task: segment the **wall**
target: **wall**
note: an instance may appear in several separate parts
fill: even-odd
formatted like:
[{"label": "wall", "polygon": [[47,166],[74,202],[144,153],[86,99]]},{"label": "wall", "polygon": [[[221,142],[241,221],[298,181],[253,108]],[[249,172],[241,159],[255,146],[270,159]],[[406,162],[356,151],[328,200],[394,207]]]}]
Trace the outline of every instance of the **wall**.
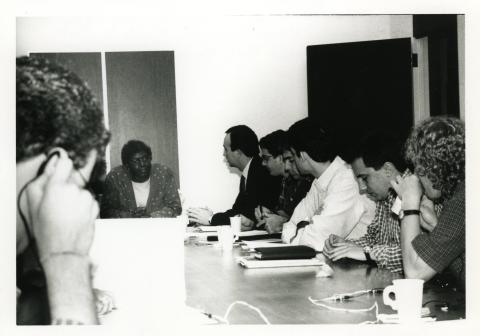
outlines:
[{"label": "wall", "polygon": [[465,15],[457,15],[457,21],[458,55],[459,79],[459,94],[460,114],[460,118],[465,121]]},{"label": "wall", "polygon": [[178,162],[177,127],[175,89],[174,54],[172,51],[155,51],[153,52],[107,52],[105,56],[106,72],[106,78],[108,90],[108,113],[112,136],[110,143],[111,167],[121,165],[121,149],[129,140],[136,139],[143,141],[152,148],[152,161],[160,163],[169,167],[178,181],[179,177]]},{"label": "wall", "polygon": [[230,126],[242,123],[251,126],[260,137],[278,128],[287,129],[294,121],[307,116],[306,45],[407,37],[412,37],[412,20],[410,15],[394,16],[259,16],[144,18],[136,20],[129,18],[112,18],[107,21],[101,18],[18,18],[17,23],[17,56],[30,52],[175,50],[175,70],[180,178],[183,192],[189,205],[209,205],[215,212],[231,206],[238,188],[238,176],[226,169],[222,155],[222,143],[225,130]]}]

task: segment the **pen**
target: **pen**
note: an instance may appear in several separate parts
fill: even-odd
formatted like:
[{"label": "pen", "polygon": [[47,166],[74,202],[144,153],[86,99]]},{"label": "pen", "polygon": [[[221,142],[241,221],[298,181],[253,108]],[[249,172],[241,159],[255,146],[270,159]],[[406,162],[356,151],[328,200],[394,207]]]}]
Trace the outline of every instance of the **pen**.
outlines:
[{"label": "pen", "polygon": [[333,296],[323,299],[322,301],[342,301],[351,299],[355,297],[367,294],[372,294],[381,293],[383,292],[383,288],[372,288],[374,289],[361,290],[351,293],[338,294],[334,294]]}]

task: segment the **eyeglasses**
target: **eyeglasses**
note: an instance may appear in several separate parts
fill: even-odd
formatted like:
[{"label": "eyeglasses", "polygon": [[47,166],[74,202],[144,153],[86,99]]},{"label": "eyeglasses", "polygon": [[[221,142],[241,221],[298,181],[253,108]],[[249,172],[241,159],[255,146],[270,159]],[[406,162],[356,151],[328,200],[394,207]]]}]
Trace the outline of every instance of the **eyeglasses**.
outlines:
[{"label": "eyeglasses", "polygon": [[272,158],[274,157],[271,155],[262,155],[262,162],[266,163],[267,162]]}]

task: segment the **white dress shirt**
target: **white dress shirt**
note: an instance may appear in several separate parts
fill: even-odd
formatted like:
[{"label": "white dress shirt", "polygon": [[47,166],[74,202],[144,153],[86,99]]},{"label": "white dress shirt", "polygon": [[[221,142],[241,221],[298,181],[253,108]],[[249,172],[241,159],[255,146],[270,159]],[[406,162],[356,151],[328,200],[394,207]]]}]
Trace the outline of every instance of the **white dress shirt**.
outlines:
[{"label": "white dress shirt", "polygon": [[359,206],[363,207],[363,211],[360,217],[359,221],[348,235],[346,238],[351,239],[358,239],[364,236],[367,232],[368,227],[372,222],[374,218],[376,209],[376,203],[367,197],[366,194],[359,194]]},{"label": "white dress shirt", "polygon": [[249,168],[252,161],[252,159],[250,159],[245,167],[242,172],[242,175],[245,179],[245,186],[243,187],[246,187],[246,184],[248,176]]},{"label": "white dress shirt", "polygon": [[[366,214],[367,210],[360,194],[358,184],[350,167],[341,158],[337,156],[319,178],[315,179],[312,184],[311,188],[303,200],[297,205],[291,218],[283,227],[282,238],[284,242],[289,243],[294,236],[293,244],[306,245],[311,247],[318,251],[322,251],[325,241],[331,233],[344,237],[348,237],[352,233],[362,217]],[[305,220],[311,222],[311,224],[299,230],[296,236],[297,224]],[[354,236],[358,235],[364,230],[358,230]],[[370,223],[363,223],[367,225]]]}]

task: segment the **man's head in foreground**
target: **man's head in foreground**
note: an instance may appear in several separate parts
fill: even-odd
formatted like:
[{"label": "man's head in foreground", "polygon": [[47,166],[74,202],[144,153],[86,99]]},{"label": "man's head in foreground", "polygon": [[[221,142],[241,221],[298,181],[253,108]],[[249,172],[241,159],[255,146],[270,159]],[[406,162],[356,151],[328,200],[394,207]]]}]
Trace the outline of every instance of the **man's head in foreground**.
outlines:
[{"label": "man's head in foreground", "polygon": [[[60,66],[41,58],[33,57],[22,57],[16,59],[16,151],[17,173],[17,194],[21,191],[23,187],[37,176],[39,168],[53,151],[64,151],[72,161],[74,170],[70,177],[71,181],[83,187],[88,180],[97,158],[103,157],[105,148],[109,139],[109,134],[104,125],[103,114],[96,100],[89,89],[81,79],[73,73]],[[17,254],[22,252],[29,244],[26,225],[18,213],[18,209],[28,217],[26,199],[19,194],[19,206],[21,210],[17,208]]]}]

